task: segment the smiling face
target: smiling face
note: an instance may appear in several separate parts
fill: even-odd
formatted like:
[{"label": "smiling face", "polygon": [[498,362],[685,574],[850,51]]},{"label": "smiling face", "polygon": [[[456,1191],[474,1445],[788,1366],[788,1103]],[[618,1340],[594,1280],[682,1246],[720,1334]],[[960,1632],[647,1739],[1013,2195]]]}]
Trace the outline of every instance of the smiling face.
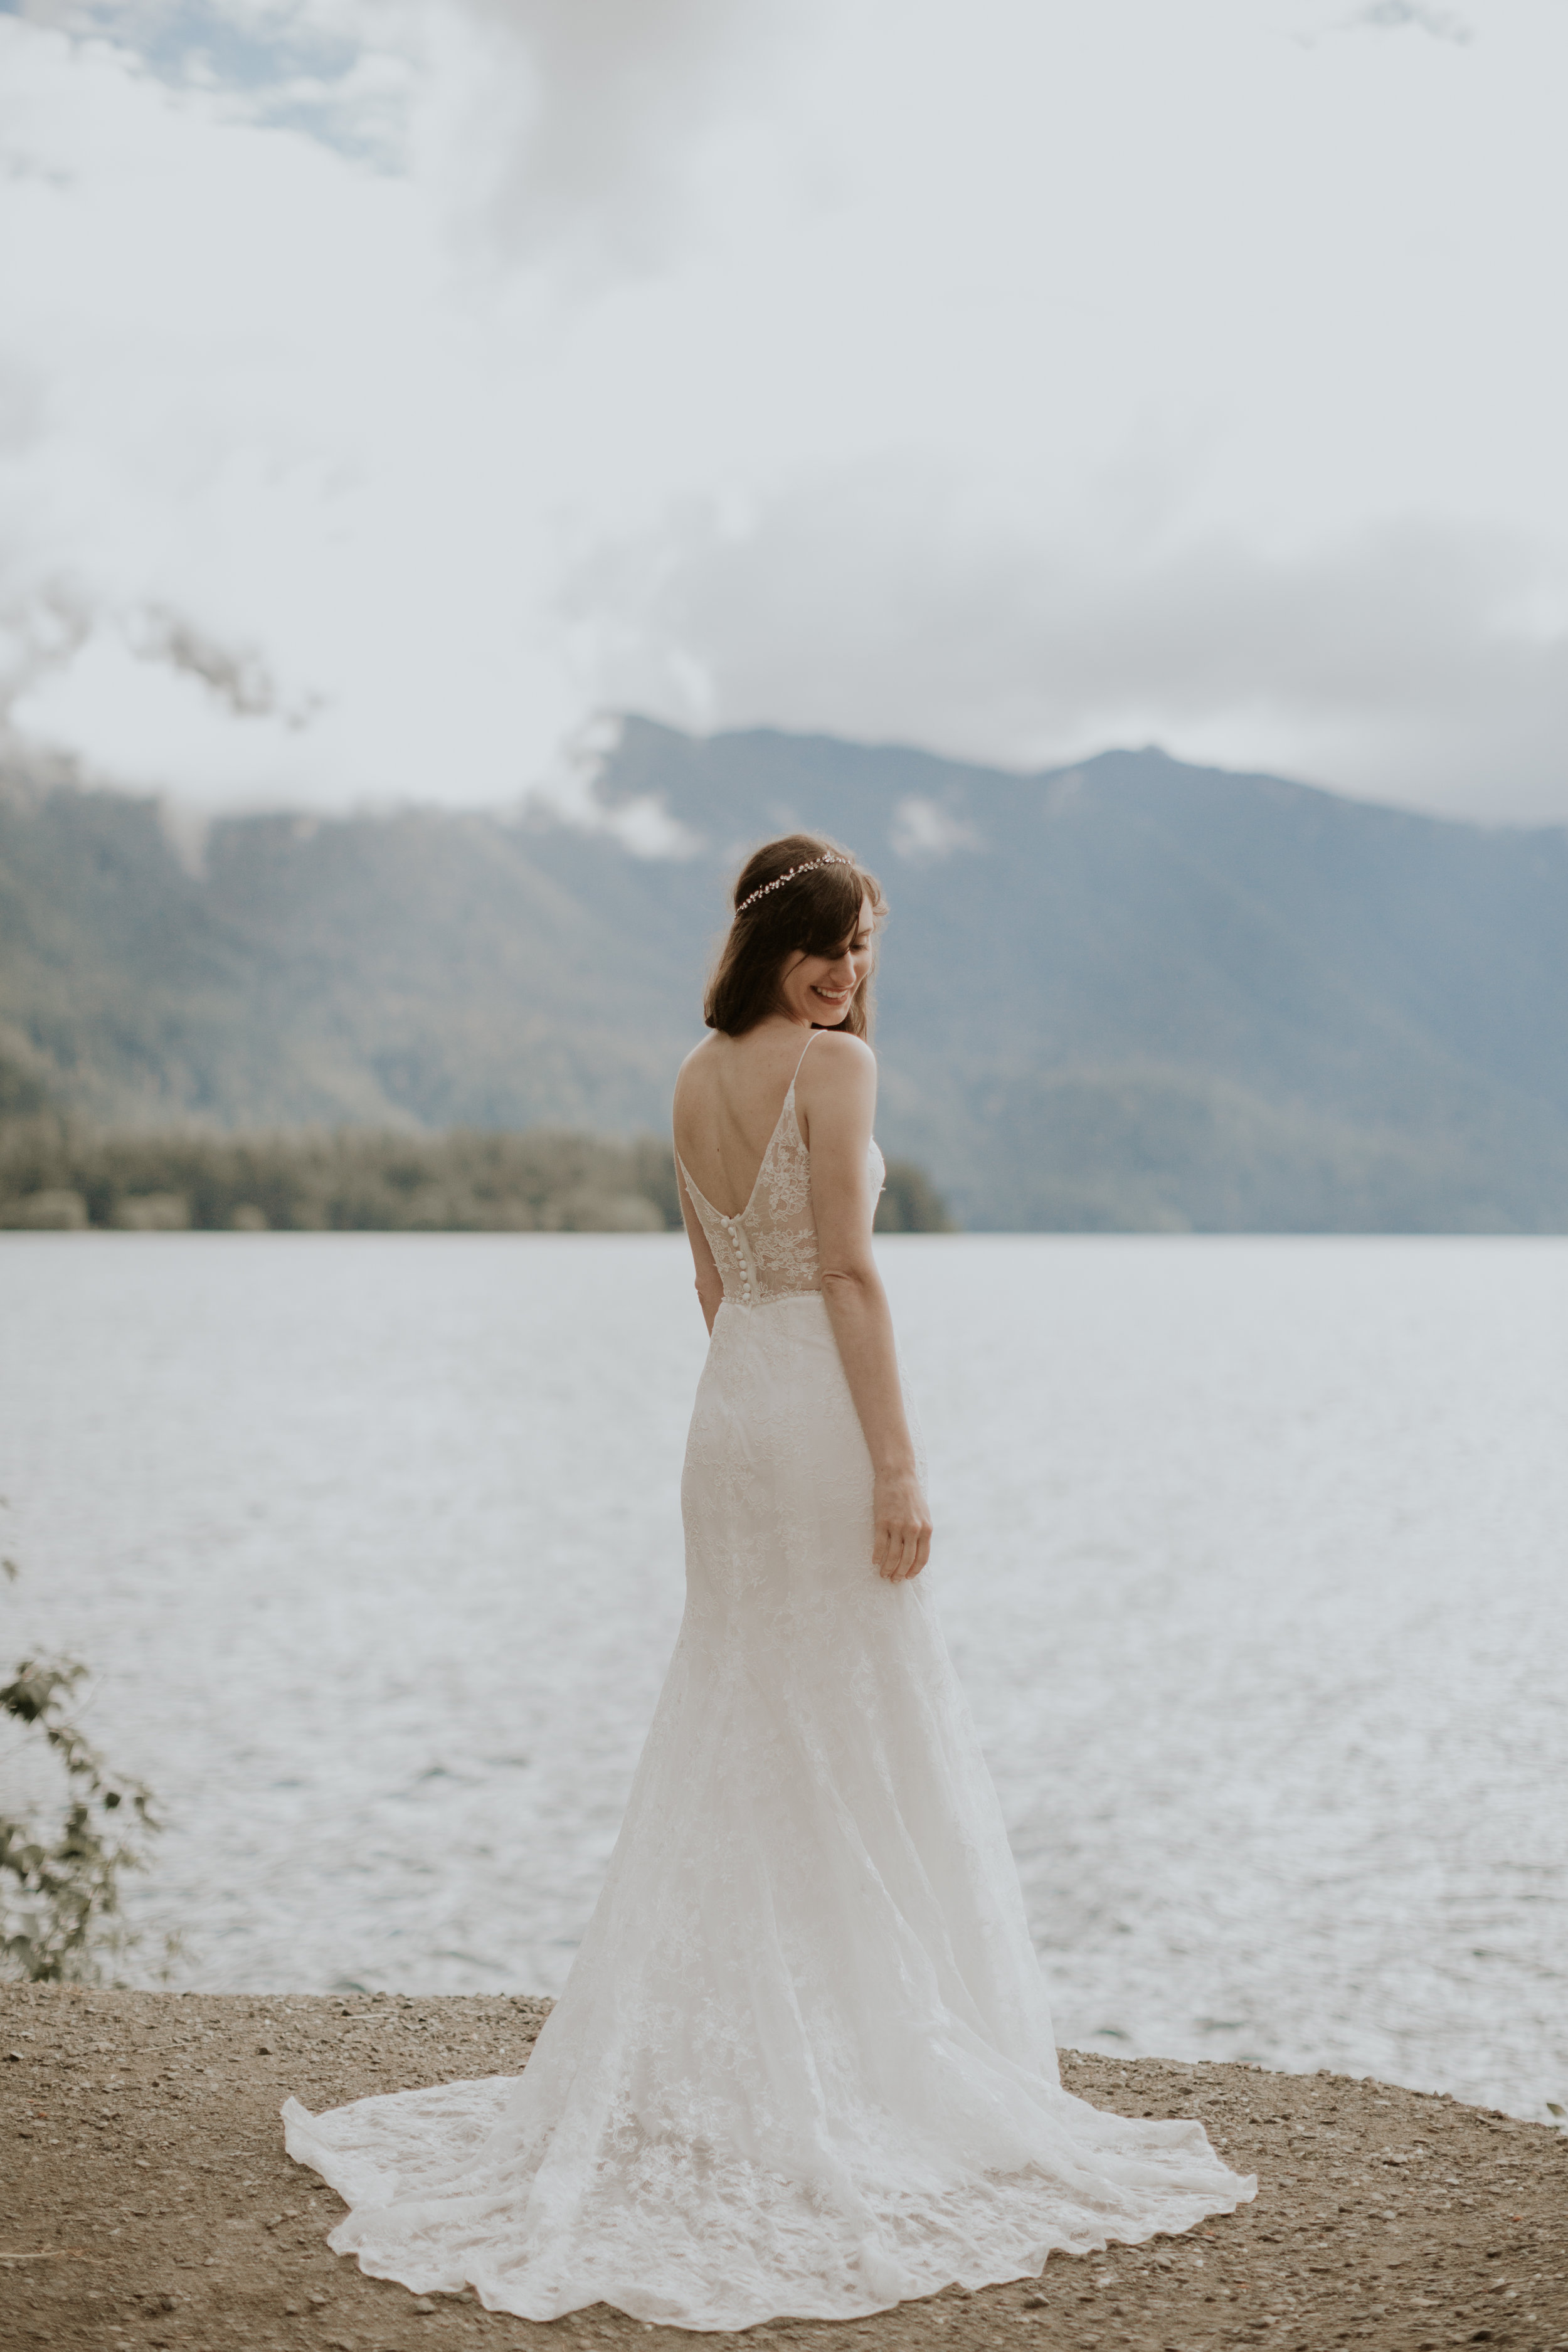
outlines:
[{"label": "smiling face", "polygon": [[855,993],[868,974],[873,961],[875,909],[870,898],[863,898],[856,930],[833,957],[795,952],[784,967],[778,985],[779,1006],[788,1018],[802,1024],[826,1027],[837,1026],[847,1016]]}]

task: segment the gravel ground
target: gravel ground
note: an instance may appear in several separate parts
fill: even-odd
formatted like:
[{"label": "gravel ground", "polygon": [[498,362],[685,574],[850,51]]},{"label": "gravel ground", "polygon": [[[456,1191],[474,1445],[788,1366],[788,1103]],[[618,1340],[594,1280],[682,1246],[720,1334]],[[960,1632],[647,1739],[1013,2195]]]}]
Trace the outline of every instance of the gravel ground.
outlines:
[{"label": "gravel ground", "polygon": [[[316,2111],[369,2093],[519,2068],[549,2005],[524,1999],[203,1996],[13,1987],[0,1990],[0,2347],[68,2352],[510,2352],[545,2331],[462,2297],[416,2298],[326,2251],[340,2200],[284,2157],[278,2107],[289,2091]],[[1261,2177],[1258,2202],[1187,2235],[1084,2259],[1052,2258],[1044,2278],[966,2295],[956,2290],[844,2326],[783,2320],[750,2333],[797,2345],[862,2337],[876,2351],[1137,2347],[1163,2352],[1254,2344],[1305,2352],[1348,2344],[1421,2352],[1468,2343],[1568,2352],[1568,2137],[1502,2116],[1364,2080],[1063,2053],[1066,2081],[1096,2103],[1142,2116],[1198,2115],[1228,2163]],[[714,2338],[647,2326],[601,2305],[550,2326],[561,2351],[626,2346],[647,2335],[700,2347]]]}]

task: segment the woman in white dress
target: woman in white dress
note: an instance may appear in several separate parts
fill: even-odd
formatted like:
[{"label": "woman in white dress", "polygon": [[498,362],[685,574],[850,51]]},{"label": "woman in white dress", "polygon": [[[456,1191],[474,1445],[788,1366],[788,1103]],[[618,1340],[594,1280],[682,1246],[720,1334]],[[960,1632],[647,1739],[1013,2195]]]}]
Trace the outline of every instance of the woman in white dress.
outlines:
[{"label": "woman in white dress", "polygon": [[871,1135],[876,1081],[866,1003],[882,901],[876,880],[827,842],[795,835],[758,850],[738,879],[732,927],[707,997],[708,1036],[680,1071],[673,1120],[684,1210],[710,1344],[695,1402],[682,1486],[688,1591],[683,1623],[602,1894],[565,1988],[522,2074],[367,2099],[318,2117],[287,2104],[288,2149],[337,2189],[352,2209],[329,2241],[368,2271],[426,2293],[473,2287],[485,2305],[542,2321],[601,2300],[645,2321],[733,2330],[781,2315],[847,2320],[957,2282],[969,2288],[1039,2273],[1047,2258],[1185,2230],[1255,2193],[1218,2161],[1198,2123],[1122,2119],[1061,2089],[1046,1997],[997,1802],[922,1575],[932,1531],[870,1230],[883,1166]]}]

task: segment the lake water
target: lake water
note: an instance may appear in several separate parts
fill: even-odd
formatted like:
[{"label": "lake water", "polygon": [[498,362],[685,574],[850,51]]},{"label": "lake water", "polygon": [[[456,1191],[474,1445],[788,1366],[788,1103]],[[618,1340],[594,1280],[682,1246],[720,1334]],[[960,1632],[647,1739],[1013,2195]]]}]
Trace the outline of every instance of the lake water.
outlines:
[{"label": "lake water", "polygon": [[[1090,2047],[1366,2072],[1541,2117],[1568,2095],[1568,1243],[1546,1240],[955,1237],[879,1245],[931,1455],[941,1608],[1001,1791],[1064,2042]],[[175,1980],[206,1989],[558,1990],[595,1891],[681,1609],[679,1466],[704,1338],[679,1236],[5,1235],[0,1244],[0,1528],[24,1574],[5,1600],[4,1659],[47,1641],[100,1668],[88,1723],[116,1762],[154,1784],[171,1824],[132,1908],[151,1938],[180,1927],[190,1952]]]}]

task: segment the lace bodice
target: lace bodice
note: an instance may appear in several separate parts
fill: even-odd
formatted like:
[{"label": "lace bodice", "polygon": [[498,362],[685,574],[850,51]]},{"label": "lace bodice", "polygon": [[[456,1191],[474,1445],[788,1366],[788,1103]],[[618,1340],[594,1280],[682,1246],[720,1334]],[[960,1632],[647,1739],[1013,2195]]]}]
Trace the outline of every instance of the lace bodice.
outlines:
[{"label": "lace bodice", "polygon": [[[810,1190],[810,1156],[795,1114],[795,1086],[799,1063],[764,1153],[750,1198],[740,1214],[731,1217],[716,1210],[698,1188],[681,1161],[679,1169],[723,1280],[725,1304],[747,1307],[821,1291],[820,1265]],[[884,1159],[874,1141],[869,1145],[869,1164],[874,1195],[881,1193],[886,1173]]]}]

